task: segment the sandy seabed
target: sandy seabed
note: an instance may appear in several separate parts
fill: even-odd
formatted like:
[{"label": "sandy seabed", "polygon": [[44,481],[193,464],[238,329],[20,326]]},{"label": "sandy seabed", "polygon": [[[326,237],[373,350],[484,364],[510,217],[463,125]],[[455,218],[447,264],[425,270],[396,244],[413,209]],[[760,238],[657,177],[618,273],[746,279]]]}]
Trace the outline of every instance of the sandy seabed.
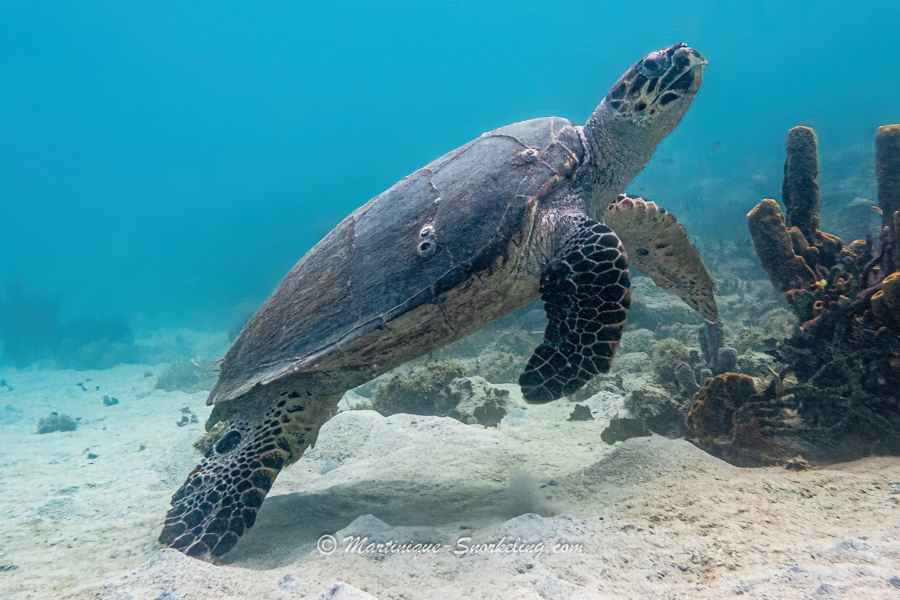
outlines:
[{"label": "sandy seabed", "polygon": [[[900,457],[877,457],[798,473],[780,468],[739,469],[706,454],[687,442],[654,436],[606,446],[599,437],[621,398],[606,394],[588,400],[596,420],[568,421],[573,405],[565,401],[526,408],[515,385],[505,386],[520,403],[496,429],[468,426],[448,418],[397,415],[385,418],[369,410],[346,410],[323,427],[316,447],[278,478],[252,529],[220,564],[212,565],[160,547],[156,541],[171,495],[200,458],[193,446],[208,413],[205,395],[155,390],[155,380],[166,365],[123,365],[104,371],[3,370],[0,391],[0,532],[0,598],[152,600],[366,598],[415,600],[429,598],[576,599],[651,598],[817,598],[900,599]],[[34,433],[38,420],[54,411],[80,419],[75,432]],[[183,414],[196,414],[199,422],[178,426]],[[103,396],[116,397],[118,404],[104,407]]]}]

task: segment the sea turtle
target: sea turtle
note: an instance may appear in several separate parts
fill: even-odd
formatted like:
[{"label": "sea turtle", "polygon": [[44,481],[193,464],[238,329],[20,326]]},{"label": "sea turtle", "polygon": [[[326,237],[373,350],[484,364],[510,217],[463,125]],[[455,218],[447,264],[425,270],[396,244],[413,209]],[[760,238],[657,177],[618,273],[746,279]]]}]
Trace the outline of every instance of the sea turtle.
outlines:
[{"label": "sea turtle", "polygon": [[648,162],[659,143],[678,125],[700,87],[705,58],[688,46],[679,44],[649,54],[621,77],[582,128],[558,117],[539,118],[498,128],[445,155],[412,174],[353,212],[301,259],[245,327],[221,363],[218,381],[207,400],[214,406],[206,428],[227,419],[227,428],[173,497],[159,541],[193,556],[216,557],[228,552],[253,522],[280,469],[300,459],[345,392],[399,365],[463,337],[541,297],[549,320],[544,337],[519,380],[525,400],[544,403],[572,393],[610,366],[631,303],[626,255],[661,286],[674,291],[711,322],[717,320],[711,280],[682,226],[656,204],[619,195]]}]

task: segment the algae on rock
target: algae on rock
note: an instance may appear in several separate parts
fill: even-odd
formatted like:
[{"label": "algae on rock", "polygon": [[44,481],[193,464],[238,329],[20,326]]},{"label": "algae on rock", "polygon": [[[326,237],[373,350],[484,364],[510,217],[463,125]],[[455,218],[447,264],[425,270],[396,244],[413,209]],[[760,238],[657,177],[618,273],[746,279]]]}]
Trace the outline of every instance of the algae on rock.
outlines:
[{"label": "algae on rock", "polygon": [[207,392],[212,389],[218,379],[218,367],[213,361],[199,359],[188,361],[181,361],[169,365],[159,377],[156,382],[155,387],[165,391],[181,391],[186,393]]},{"label": "algae on rock", "polygon": [[451,394],[450,385],[452,381],[465,375],[463,366],[455,360],[447,359],[438,361],[432,361],[413,366],[404,374],[397,374],[378,386],[372,397],[372,408],[384,416],[400,413],[434,416],[446,414],[455,405]]},{"label": "algae on rock", "polygon": [[663,385],[677,389],[678,385],[678,380],[676,376],[676,371],[680,365],[684,363],[689,357],[689,352],[686,346],[678,340],[673,338],[666,338],[656,342],[653,348],[651,363],[652,369],[656,376],[658,381]]}]

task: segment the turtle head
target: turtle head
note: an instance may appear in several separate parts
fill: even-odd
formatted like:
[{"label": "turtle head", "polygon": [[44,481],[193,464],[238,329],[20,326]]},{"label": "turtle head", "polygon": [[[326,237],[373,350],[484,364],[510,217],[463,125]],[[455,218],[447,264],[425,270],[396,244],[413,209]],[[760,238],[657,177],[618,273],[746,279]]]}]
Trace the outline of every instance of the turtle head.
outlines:
[{"label": "turtle head", "polygon": [[644,167],[661,141],[675,129],[687,111],[701,84],[703,67],[708,63],[700,53],[681,43],[648,54],[618,80],[593,113],[584,128],[584,133],[591,146],[594,169],[600,182],[593,194],[602,206],[595,207],[602,211]]},{"label": "turtle head", "polygon": [[684,44],[677,44],[668,48],[650,53],[624,74],[605,97],[601,104],[618,118],[646,128],[664,128],[667,136],[685,114],[700,86],[702,79],[702,69],[707,63],[700,53]]}]

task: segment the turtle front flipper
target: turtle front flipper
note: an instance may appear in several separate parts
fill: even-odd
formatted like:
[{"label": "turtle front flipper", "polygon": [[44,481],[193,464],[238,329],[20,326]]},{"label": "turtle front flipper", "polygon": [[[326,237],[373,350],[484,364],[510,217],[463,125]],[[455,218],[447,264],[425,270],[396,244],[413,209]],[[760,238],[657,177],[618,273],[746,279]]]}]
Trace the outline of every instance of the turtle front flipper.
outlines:
[{"label": "turtle front flipper", "polygon": [[699,253],[691,241],[686,230],[671,213],[653,203],[636,196],[621,195],[607,209],[604,220],[620,237],[630,260],[640,271],[650,277],[655,285],[678,296],[711,323],[717,322],[717,307],[714,295],[714,283]]},{"label": "turtle front flipper", "polygon": [[577,391],[596,375],[607,372],[622,334],[630,305],[630,282],[624,248],[611,229],[602,224],[583,218],[578,220],[556,256],[542,270],[539,289],[548,319],[543,342],[535,351],[519,379],[524,398],[531,403],[548,402]]},{"label": "turtle front flipper", "polygon": [[290,461],[290,446],[280,437],[281,427],[266,421],[254,427],[250,421],[234,416],[227,429],[172,497],[172,507],[168,512],[158,540],[163,544],[198,558],[221,556],[231,550],[241,535],[255,524],[257,513],[280,470]]}]

